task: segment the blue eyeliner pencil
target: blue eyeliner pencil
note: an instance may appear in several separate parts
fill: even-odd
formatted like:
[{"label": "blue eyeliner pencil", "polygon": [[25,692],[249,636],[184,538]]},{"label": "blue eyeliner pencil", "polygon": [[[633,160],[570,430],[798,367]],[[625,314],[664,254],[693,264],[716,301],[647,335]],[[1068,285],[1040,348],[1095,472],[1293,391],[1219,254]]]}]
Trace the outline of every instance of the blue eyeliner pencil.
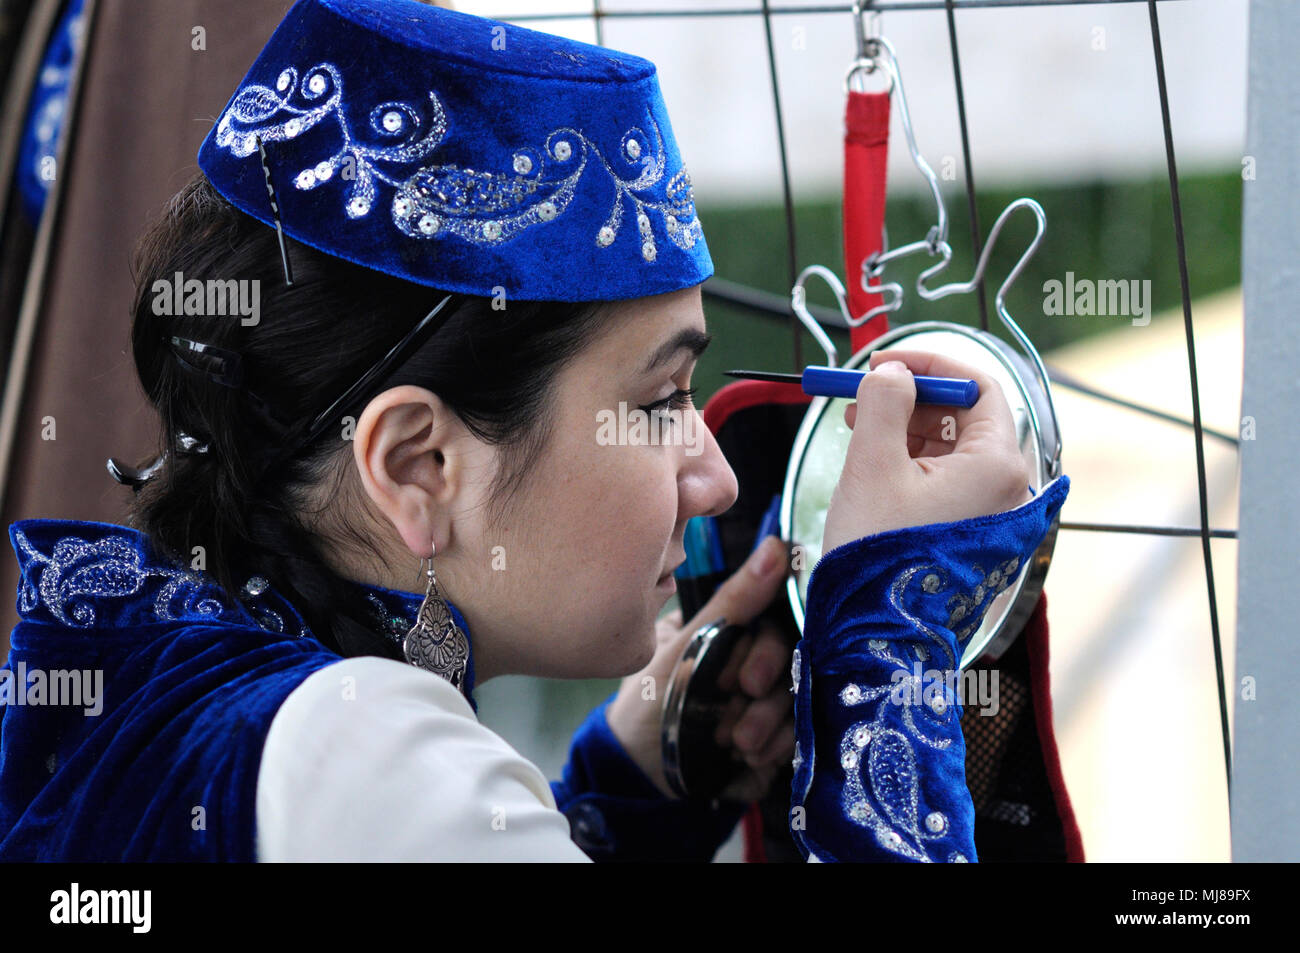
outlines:
[{"label": "blue eyeliner pencil", "polygon": [[[805,393],[814,396],[838,397],[855,399],[862,377],[870,371],[810,365],[800,374],[742,370],[725,371],[728,376],[740,378],[780,382],[799,383]],[[974,380],[914,375],[917,394],[917,403],[942,405],[966,408],[973,407],[979,397],[979,386]]]}]

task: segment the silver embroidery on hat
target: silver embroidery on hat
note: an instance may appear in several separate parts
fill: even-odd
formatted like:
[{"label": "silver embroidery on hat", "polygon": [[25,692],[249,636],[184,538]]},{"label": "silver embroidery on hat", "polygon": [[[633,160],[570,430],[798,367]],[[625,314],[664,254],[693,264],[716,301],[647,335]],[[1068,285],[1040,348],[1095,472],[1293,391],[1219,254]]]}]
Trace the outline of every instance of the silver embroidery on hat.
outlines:
[{"label": "silver embroidery on hat", "polygon": [[282,634],[286,632],[284,619],[280,614],[269,609],[258,607],[250,607],[250,611],[260,628],[268,631]]},{"label": "silver embroidery on hat", "polygon": [[[296,138],[331,115],[336,118],[344,143],[338,151],[295,173],[295,187],[307,191],[338,177],[351,182],[343,203],[348,218],[365,218],[375,206],[377,180],[396,190],[389,208],[395,226],[413,240],[455,235],[474,244],[494,245],[510,241],[531,226],[552,221],[566,210],[593,154],[616,186],[610,216],[591,238],[598,247],[609,247],[618,236],[626,205],[632,206],[643,260],[653,263],[658,253],[648,212],[655,211],[663,218],[665,233],[678,248],[689,249],[703,238],[689,173],[685,165],[665,183],[665,202],[641,195],[664,180],[666,160],[663,138],[653,116],[648,116],[652,137],[635,125],[622,134],[618,159],[635,177],[623,178],[592,141],[575,128],[563,127],[553,130],[540,149],[524,146],[513,151],[510,173],[486,171],[448,164],[424,166],[405,178],[384,172],[379,163],[406,165],[427,158],[443,140],[449,126],[445,111],[435,92],[428,91],[431,119],[422,134],[420,112],[408,102],[383,102],[370,110],[370,126],[376,135],[399,141],[387,146],[368,145],[354,138],[342,111],[343,81],[339,70],[328,62],[309,69],[300,83],[298,71],[290,66],[279,74],[275,89],[259,84],[247,85],[236,95],[218,123],[215,142],[241,159],[257,151],[257,137],[272,143]],[[306,105],[290,102],[297,94]]]}]

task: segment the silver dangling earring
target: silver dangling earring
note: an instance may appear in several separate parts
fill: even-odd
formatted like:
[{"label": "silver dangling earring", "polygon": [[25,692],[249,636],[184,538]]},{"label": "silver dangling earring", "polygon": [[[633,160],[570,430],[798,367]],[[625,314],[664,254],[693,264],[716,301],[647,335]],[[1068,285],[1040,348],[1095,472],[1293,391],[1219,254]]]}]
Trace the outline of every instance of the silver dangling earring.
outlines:
[{"label": "silver dangling earring", "polygon": [[403,654],[408,663],[443,677],[458,689],[463,689],[469,657],[469,647],[467,637],[453,619],[448,605],[437,583],[431,553],[428,562],[426,593],[419,609],[415,626],[410,629],[403,641]]}]

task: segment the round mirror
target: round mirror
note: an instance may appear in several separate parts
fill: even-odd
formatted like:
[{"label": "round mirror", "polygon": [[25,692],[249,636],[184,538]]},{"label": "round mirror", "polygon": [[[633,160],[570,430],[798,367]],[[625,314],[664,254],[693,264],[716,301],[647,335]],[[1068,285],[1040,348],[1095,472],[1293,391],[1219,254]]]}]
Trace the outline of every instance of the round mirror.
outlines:
[{"label": "round mirror", "polygon": [[[1038,491],[1060,472],[1058,448],[1048,396],[1027,360],[991,333],[942,322],[919,322],[887,332],[855,355],[844,367],[866,369],[871,352],[894,347],[942,354],[978,367],[1001,385],[1014,418],[1021,450]],[[831,496],[842,470],[851,434],[842,414],[850,399],[814,397],[797,434],[785,480],[781,514],[782,537],[797,545],[802,556],[787,584],[794,617],[802,632],[807,584],[822,553],[823,530]],[[963,669],[985,654],[996,659],[1018,635],[1038,601],[1058,530],[1056,521],[1016,581],[993,600],[980,626],[974,632],[958,633]],[[857,427],[867,423],[859,417]]]}]

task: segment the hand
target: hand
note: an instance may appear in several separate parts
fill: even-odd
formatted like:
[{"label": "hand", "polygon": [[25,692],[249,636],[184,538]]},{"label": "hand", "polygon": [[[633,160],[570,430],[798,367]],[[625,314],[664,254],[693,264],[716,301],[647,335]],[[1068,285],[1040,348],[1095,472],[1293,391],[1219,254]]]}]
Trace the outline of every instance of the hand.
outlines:
[{"label": "hand", "polygon": [[[1020,453],[1011,412],[1001,388],[993,378],[971,366],[945,356],[913,351],[890,350],[873,353],[868,360],[872,372],[865,375],[858,389],[856,402],[845,409],[845,421],[853,431],[841,476],[834,490],[824,526],[823,554],[847,542],[894,529],[966,519],[1012,510],[1030,499],[1028,469]],[[972,409],[938,405],[916,405],[915,374],[975,379],[981,395]],[[854,426],[859,417],[869,426]]]},{"label": "hand", "polygon": [[[664,772],[661,740],[663,697],[671,672],[697,628],[724,616],[728,623],[747,624],[768,606],[780,590],[790,567],[788,546],[775,536],[769,536],[750,556],[746,563],[722,584],[691,621],[683,626],[679,609],[662,618],[657,625],[657,647],[651,662],[641,671],[624,679],[606,714],[610,728],[633,760],[666,796],[675,797]],[[724,794],[739,800],[757,799],[766,792],[781,765],[793,758],[794,732],[791,695],[780,683],[780,674],[790,666],[792,650],[775,624],[760,623],[757,633],[740,640],[719,681],[724,689],[738,687],[745,695],[726,712],[716,740],[744,759],[749,767]],[[769,556],[772,562],[761,575],[751,571]]]}]

